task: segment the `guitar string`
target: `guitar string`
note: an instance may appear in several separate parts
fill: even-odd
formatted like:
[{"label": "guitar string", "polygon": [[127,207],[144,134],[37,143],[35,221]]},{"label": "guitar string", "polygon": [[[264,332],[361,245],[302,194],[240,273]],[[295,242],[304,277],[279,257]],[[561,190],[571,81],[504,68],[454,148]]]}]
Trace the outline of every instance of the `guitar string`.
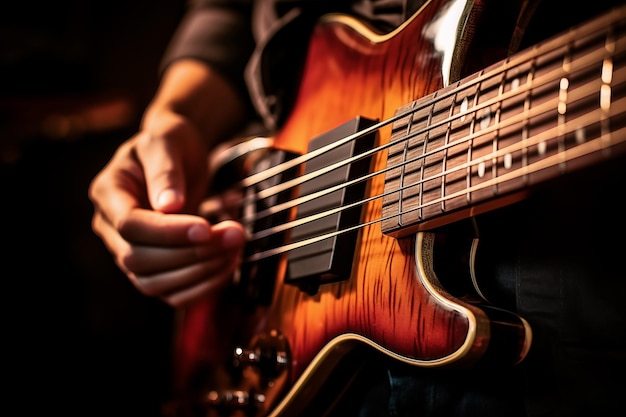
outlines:
[{"label": "guitar string", "polygon": [[[576,42],[581,49],[587,37],[587,42],[591,42],[596,38],[603,38],[610,26],[623,23],[613,17],[607,22],[603,21],[610,17],[605,15],[605,19],[599,19],[581,27],[576,30],[572,29],[557,38],[540,43],[505,60],[488,67],[483,75],[467,81],[463,81],[462,88],[474,87],[493,77],[512,70],[530,62],[538,57],[547,56],[559,49],[565,44]],[[409,109],[385,120],[318,149],[306,153],[293,159],[249,176],[232,185],[236,189],[243,189],[260,183],[300,165],[324,153],[376,131],[387,125],[392,123],[413,113],[413,109]],[[457,89],[444,88],[438,91],[442,100],[458,93]],[[432,94],[415,101],[419,103],[427,105]]]},{"label": "guitar string", "polygon": [[[348,206],[331,210],[327,212],[315,215],[309,218],[299,220],[288,224],[283,227],[268,229],[269,231],[264,234],[258,235],[254,234],[253,239],[265,236],[269,233],[281,231],[299,224],[329,215],[343,209],[345,209],[377,199],[386,194],[371,197],[361,202],[354,203]],[[282,253],[291,249],[335,236],[342,233],[346,233],[351,231],[355,228],[349,228],[351,229],[342,230],[329,234],[323,235],[313,239],[303,242],[297,242],[276,250],[272,250],[257,254],[255,258],[259,257],[270,256],[278,253]],[[475,191],[479,189],[499,183],[510,180],[513,176],[510,175],[505,177],[499,177],[486,183],[483,183],[479,186],[468,190],[464,190],[451,196],[447,196],[444,198],[454,198],[467,193]],[[595,112],[586,114],[589,121],[582,124],[584,126],[589,126],[599,120],[599,116],[600,110]],[[556,137],[556,133],[551,130],[546,132],[541,136],[536,137],[532,144],[536,144],[543,140],[544,140]],[[568,125],[571,127],[565,134],[574,132],[581,126],[581,123],[574,124],[574,122],[581,122],[577,119],[574,121],[570,121]],[[547,109],[554,111],[555,107],[555,100],[552,100],[543,106]],[[622,108],[626,106],[626,102],[622,100],[611,107],[614,108]],[[386,220],[387,218],[374,220],[371,223],[354,226],[357,228],[366,227],[368,224],[375,223]],[[525,167],[522,174],[516,176],[527,175],[534,171],[528,167]],[[510,147],[499,150],[498,153],[500,156],[511,151]],[[438,177],[449,175],[450,171],[438,174]],[[435,204],[443,200],[441,199],[429,202],[429,204]],[[597,92],[597,89],[589,88],[590,94]],[[560,155],[559,158],[555,163],[562,163],[562,158]],[[537,108],[534,108],[534,116],[538,115]],[[389,218],[399,217],[397,213],[392,216],[389,216]],[[594,145],[596,142],[589,142],[588,146]],[[380,173],[370,174],[368,177],[381,174]],[[546,167],[544,166],[538,168],[535,170],[543,169]],[[563,134],[565,133],[560,129],[559,134]],[[572,92],[577,90],[573,90],[569,92],[571,98]],[[481,134],[484,135],[486,131],[482,131]],[[501,130],[501,125],[496,127]],[[415,186],[415,184],[411,184],[409,187]],[[513,146],[520,146],[519,143]],[[494,155],[489,155],[489,159]],[[413,211],[417,209],[412,209],[409,211]],[[596,148],[592,146],[593,149],[597,150]],[[472,161],[475,165],[476,161]],[[392,192],[396,192],[399,190],[395,190]],[[467,169],[467,166],[462,167]]]},{"label": "guitar string", "polygon": [[[280,164],[274,169],[278,172],[292,168],[300,164],[305,160],[311,159],[316,156],[331,149],[374,132],[389,124],[399,120],[424,108],[424,106],[417,106],[417,107],[401,113],[383,122],[376,124],[371,127],[342,139],[308,154],[302,160],[297,158],[286,164]],[[260,259],[267,256],[271,256],[288,251],[301,246],[306,245],[344,233],[392,218],[396,218],[400,214],[395,214],[386,218],[376,219],[366,224],[360,224],[350,228],[319,236],[305,241],[297,242],[277,248],[255,254],[246,261],[252,261]],[[267,230],[253,235],[252,239],[259,239],[274,233],[278,233],[301,224],[356,206],[361,205],[380,198],[392,193],[397,193],[400,189],[373,196],[364,200],[357,202],[306,218],[291,222],[281,226],[268,229]],[[462,84],[462,88],[466,90],[473,84],[477,84],[493,77],[506,71],[509,71],[522,64],[511,65],[512,61],[508,61],[508,66],[506,62],[495,70],[488,73],[483,77],[479,77],[469,83]],[[358,155],[350,158],[348,162],[342,161],[343,165],[354,162],[354,161],[381,151],[398,142],[407,140],[424,132],[418,130],[410,135],[399,139],[367,152],[363,155]],[[321,196],[330,191],[324,190],[324,192],[313,193],[312,195],[297,199],[292,202],[287,206],[279,207],[279,210],[285,210],[294,206]],[[464,116],[472,116],[477,114],[479,108],[474,107],[466,112],[461,112],[454,117],[437,122],[442,125]],[[381,171],[369,174],[361,178],[349,182],[352,184],[369,179],[396,167],[388,167]],[[299,178],[298,181],[294,181],[287,187],[293,187],[316,176],[321,175],[318,171],[308,174],[307,178]],[[481,104],[480,108],[487,108],[495,102],[501,102],[507,98],[504,97],[497,97]],[[541,79],[536,79],[524,86],[528,92],[534,87],[544,85],[540,83]],[[242,181],[242,184],[249,186],[255,184],[259,180],[253,175]],[[562,70],[553,72],[551,81],[555,81],[566,75]],[[439,101],[443,100],[458,91],[460,87],[456,87],[440,97]],[[273,192],[267,189],[255,196],[255,198],[266,198]],[[257,213],[256,220],[260,214],[265,215],[276,213],[276,206],[267,213]],[[475,138],[489,134],[489,130],[485,129],[480,132]],[[548,109],[554,111],[554,100],[550,100],[550,105],[544,105]],[[337,168],[337,165],[324,169],[324,172],[329,172]],[[348,186],[344,183],[330,189],[334,190]],[[494,125],[491,130],[499,130],[504,127],[501,125]],[[429,96],[414,102],[424,104]],[[438,177],[449,175],[451,171],[439,173]],[[529,60],[526,58],[521,57],[516,60],[524,63]],[[446,149],[454,145],[467,140],[467,139],[449,144]],[[592,65],[598,62],[586,55],[587,61],[593,61]],[[537,112],[537,108],[533,108],[534,115],[543,114]],[[499,150],[498,154],[504,154],[509,152],[504,150]],[[247,218],[243,218],[242,221],[254,221],[254,219]],[[515,95],[520,96],[520,90],[515,90]],[[528,169],[525,169],[522,175],[528,175]],[[417,159],[425,158],[428,155],[420,155]],[[264,172],[270,177],[277,174]],[[432,153],[441,152],[442,148],[431,152]],[[494,179],[486,185],[487,186],[493,185]],[[465,194],[472,191],[465,190],[460,194]],[[417,186],[416,183],[402,188]],[[545,73],[542,77],[547,79],[551,72],[547,76]],[[427,129],[432,130],[435,126],[428,126]],[[573,90],[568,92],[571,98],[572,91],[577,91]],[[508,121],[508,124],[513,124],[516,122]],[[500,176],[494,180],[501,181]],[[569,122],[568,126],[573,126],[572,122]],[[573,132],[576,129],[572,128],[569,133]],[[480,162],[472,161],[473,165]],[[526,113],[524,119],[529,118]],[[598,47],[598,51],[605,53],[599,48]],[[590,94],[596,93],[594,89]],[[619,107],[615,104],[612,108]],[[484,182],[480,187],[485,187]],[[430,204],[438,203],[430,201]],[[593,140],[590,144],[595,143]],[[594,122],[598,120],[594,118]],[[560,134],[564,134],[561,130]],[[494,155],[489,155],[490,158]],[[620,102],[621,105],[625,104]]]},{"label": "guitar string", "polygon": [[[240,221],[249,222],[291,208],[341,189],[372,178],[381,174],[443,151],[463,143],[483,137],[509,126],[513,126],[539,115],[555,111],[559,99],[554,99],[534,108],[530,114],[524,112],[472,135],[467,136],[458,141],[451,142],[446,146],[409,160],[366,175],[292,200],[257,213],[251,217],[242,217]],[[422,183],[450,175],[455,172],[466,169],[524,148],[526,148],[557,136],[553,129],[536,136],[534,141],[510,145],[490,154],[458,166],[451,170],[444,171],[413,184],[389,191],[382,194],[303,218],[255,233],[251,238],[258,239],[266,237],[275,232],[281,232],[296,226],[363,204],[412,187],[417,187]],[[569,91],[569,96],[572,101],[581,100],[594,94],[598,91],[593,86],[586,89],[581,88]],[[589,126],[597,119],[588,113],[589,121],[571,120],[570,126]],[[418,209],[441,202],[451,198],[456,198],[460,194],[455,194],[454,197],[447,196],[441,199],[433,200],[416,208]],[[399,139],[402,141],[423,133],[421,130]],[[439,125],[449,123],[452,117],[438,122]],[[545,77],[534,79],[542,85]],[[560,79],[561,71],[554,77],[553,81]],[[576,128],[573,128],[564,134],[575,132]],[[558,135],[564,135],[563,131],[559,130]],[[529,85],[527,89],[532,89],[534,85]],[[472,189],[467,189],[463,192],[468,193]],[[471,113],[475,114],[476,110],[472,109]],[[333,164],[332,169],[338,167]]]},{"label": "guitar string", "polygon": [[[484,102],[477,106],[428,126],[414,132],[410,135],[391,141],[376,148],[321,169],[261,190],[252,195],[246,196],[243,203],[252,203],[281,193],[298,186],[321,175],[369,156],[391,147],[399,143],[413,138],[467,116],[489,108],[496,104],[512,98],[519,97],[524,93],[528,93],[533,89],[561,79],[567,72],[560,67],[552,72],[543,75],[519,87],[514,91],[510,91],[503,95]],[[326,146],[320,149],[326,152],[335,147],[360,138],[391,123],[424,109],[428,105],[432,105],[427,100],[421,99],[416,101],[422,105],[399,114],[387,120],[339,140],[337,145],[332,148]],[[254,218],[244,217],[240,221],[254,221],[277,212],[288,209],[321,196],[317,194],[309,198],[301,197],[286,204],[256,213]],[[260,180],[252,181],[251,178],[257,178],[257,174],[246,178],[245,185],[250,186],[286,171],[297,165],[293,160],[286,164],[281,164],[262,172],[263,176]],[[462,90],[466,90],[474,84],[492,79],[502,74],[504,69],[500,68],[497,72],[491,72],[470,83],[462,84]],[[475,139],[480,136],[475,136],[457,141],[444,148],[435,149],[420,157],[425,158],[463,143],[468,139]],[[458,87],[451,90],[437,99],[437,103],[456,94],[461,89]],[[593,66],[597,61],[595,55],[584,58],[583,64],[590,61]],[[518,122],[509,120],[507,123],[498,125],[499,130]],[[383,171],[373,174],[379,174],[395,168],[399,168],[406,164],[402,164],[389,167]],[[369,179],[373,175],[367,175],[360,180],[352,181],[349,185]],[[317,156],[321,153],[316,150],[309,153],[304,156]],[[483,130],[481,134],[488,134],[498,129],[493,128],[487,131]],[[337,187],[332,187],[328,192],[337,191]],[[597,60],[601,61],[604,55],[598,55]],[[301,158],[296,158],[298,163],[303,162]],[[305,161],[313,158],[311,157],[303,160]],[[583,60],[579,58],[578,63]]]},{"label": "guitar string", "polygon": [[[565,162],[597,152],[607,148],[601,143],[602,137],[601,135],[596,138],[565,151],[561,154],[556,154],[524,167],[526,169],[520,169],[482,183],[478,186],[470,187],[460,192],[429,202],[433,204],[438,204],[444,199],[456,198],[472,192],[477,191],[540,171],[544,169],[562,164],[564,159],[562,154],[566,154]],[[243,261],[252,262],[287,252],[314,243],[389,220],[395,219],[402,215],[418,210],[421,207],[415,207],[402,212],[382,217],[354,226],[300,241],[287,244],[251,255]],[[612,137],[620,138],[609,146],[612,146],[626,142],[626,126],[612,132]],[[377,195],[366,199],[367,202],[378,199],[382,195]],[[626,98],[615,105],[626,106]],[[290,222],[289,226],[294,227],[303,222]],[[279,228],[270,228],[271,233],[279,233]],[[313,216],[313,220],[323,217],[324,213]],[[602,113],[599,109],[593,115],[598,115]],[[569,131],[571,132],[579,128],[577,127]],[[332,212],[336,212],[335,208]]]}]

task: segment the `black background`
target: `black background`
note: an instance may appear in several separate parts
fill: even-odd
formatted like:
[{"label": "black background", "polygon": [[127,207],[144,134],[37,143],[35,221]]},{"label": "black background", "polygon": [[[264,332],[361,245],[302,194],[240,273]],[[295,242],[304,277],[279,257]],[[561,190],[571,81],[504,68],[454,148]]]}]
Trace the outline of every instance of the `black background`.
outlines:
[{"label": "black background", "polygon": [[[11,415],[118,416],[156,416],[168,394],[172,310],[160,302],[142,297],[119,271],[90,226],[92,208],[86,193],[90,181],[111,155],[116,146],[136,130],[141,112],[156,89],[159,59],[183,11],[183,0],[161,0],[53,1],[37,0],[24,2],[4,2],[0,9],[0,228],[2,242],[0,276],[3,297],[2,372],[4,407]],[[103,127],[88,125],[85,115],[88,111],[101,109],[112,103],[122,103],[126,110]],[[72,129],[63,130],[50,121],[74,120]]]}]

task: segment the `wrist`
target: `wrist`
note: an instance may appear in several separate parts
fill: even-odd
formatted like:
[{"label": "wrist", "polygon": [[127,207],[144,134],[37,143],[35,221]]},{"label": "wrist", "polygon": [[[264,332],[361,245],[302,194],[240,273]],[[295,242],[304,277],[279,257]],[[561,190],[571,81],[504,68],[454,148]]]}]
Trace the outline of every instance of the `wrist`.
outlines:
[{"label": "wrist", "polygon": [[245,101],[236,89],[227,80],[205,63],[196,60],[184,59],[172,63],[165,73],[155,97],[146,110],[142,123],[144,129],[150,130],[151,126],[159,125],[159,120],[165,115],[175,114],[182,118],[195,127],[208,146],[212,147],[228,138],[243,125],[248,117],[248,108]]}]

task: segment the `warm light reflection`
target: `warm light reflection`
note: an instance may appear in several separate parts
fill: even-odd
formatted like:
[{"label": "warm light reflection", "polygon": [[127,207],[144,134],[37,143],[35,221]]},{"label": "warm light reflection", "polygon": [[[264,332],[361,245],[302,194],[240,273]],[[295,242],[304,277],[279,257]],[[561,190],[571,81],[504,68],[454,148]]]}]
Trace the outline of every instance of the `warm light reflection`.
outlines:
[{"label": "warm light reflection", "polygon": [[612,80],[613,70],[613,65],[612,60],[607,58],[603,61],[602,72],[602,82],[606,84],[610,84]]},{"label": "warm light reflection", "polygon": [[564,115],[566,112],[567,90],[569,86],[569,80],[566,78],[562,78],[560,82],[559,88],[559,102],[557,108],[559,114]]},{"label": "warm light reflection", "polygon": [[605,84],[601,86],[600,93],[600,106],[603,111],[607,111],[610,109],[611,101],[611,86]]},{"label": "warm light reflection", "polygon": [[467,1],[468,0],[458,0],[450,3],[432,23],[426,27],[425,34],[426,38],[431,39],[435,50],[442,55],[442,71],[444,86],[449,85],[451,68],[452,58],[457,41],[458,30]]}]

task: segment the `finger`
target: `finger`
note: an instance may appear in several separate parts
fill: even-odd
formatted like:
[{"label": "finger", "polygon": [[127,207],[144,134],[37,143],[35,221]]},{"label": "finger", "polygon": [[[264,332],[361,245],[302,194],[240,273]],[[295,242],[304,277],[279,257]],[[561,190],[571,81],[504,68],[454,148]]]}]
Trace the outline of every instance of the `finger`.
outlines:
[{"label": "finger", "polygon": [[[218,233],[213,237],[209,225],[203,219],[185,215],[166,215],[175,218],[167,219],[167,226],[160,231],[155,229],[155,222],[163,221],[164,214],[158,214],[159,220],[152,220],[154,212],[147,210],[136,209],[120,230],[111,225],[97,210],[93,215],[92,227],[96,234],[104,241],[105,245],[113,255],[118,265],[126,272],[131,272],[137,274],[149,274],[164,270],[176,268],[186,264],[201,261],[217,255],[222,251],[222,239],[228,245],[232,245],[230,234],[218,229]],[[200,241],[194,245],[192,241]],[[191,221],[186,221],[189,216]]]},{"label": "finger", "polygon": [[167,146],[166,139],[160,136],[156,136],[142,130],[135,138],[136,146],[136,156],[142,168],[149,201],[152,208],[165,212],[177,212],[185,205],[185,185],[184,174],[182,170],[182,158],[176,148]]},{"label": "finger", "polygon": [[131,146],[126,142],[119,149],[109,163],[94,179],[90,185],[89,196],[94,205],[96,215],[102,217],[100,225],[107,223],[112,228],[130,242],[152,245],[178,245],[206,241],[210,235],[210,229],[207,221],[199,216],[183,215],[173,215],[169,218],[160,212],[156,212],[142,208],[148,208],[142,171],[136,160],[130,156]]},{"label": "finger", "polygon": [[124,260],[127,254],[131,252],[130,245],[113,229],[108,221],[97,210],[92,218],[92,228],[94,231],[101,239],[107,248],[112,254],[115,262],[122,271],[127,275],[133,273],[124,265]]},{"label": "finger", "polygon": [[206,242],[211,238],[212,230],[207,220],[199,216],[183,214],[166,214],[156,211],[141,209],[134,209],[124,219],[120,219],[118,225],[113,225],[120,235],[126,240],[137,245],[172,247],[182,246],[197,243]]},{"label": "finger", "polygon": [[232,251],[240,252],[243,241],[243,236],[237,229],[233,230],[225,228],[213,231],[210,239],[200,244],[175,247],[169,246],[151,246],[133,245],[123,259],[124,267],[138,275],[150,275],[169,270],[175,269],[214,258],[222,259]]},{"label": "finger", "polygon": [[[97,212],[93,218],[93,227],[113,255],[117,265],[130,277],[135,277],[139,276],[148,277],[175,270],[181,270],[190,265],[207,262],[212,260],[236,262],[235,260],[242,251],[245,237],[242,227],[236,222],[225,222],[216,226],[207,241],[196,245],[177,246],[149,246],[138,244],[131,244],[125,239]],[[195,278],[175,283],[166,290],[170,290],[181,285],[189,285]],[[207,263],[206,267],[210,269],[212,265]],[[222,266],[212,268],[218,271]]]},{"label": "finger", "polygon": [[144,181],[142,171],[136,160],[131,155],[132,149],[129,141],[120,146],[105,168],[93,179],[89,187],[88,194],[96,210],[112,224],[116,224],[128,214],[133,208],[142,207],[147,207],[147,200],[145,189],[142,185]]},{"label": "finger", "polygon": [[[184,120],[179,116],[170,114],[162,116],[165,120],[161,124],[162,131],[158,134],[143,132],[137,136],[137,156],[143,167],[149,200],[153,209],[168,213],[180,212],[184,207],[189,197],[188,181],[194,182],[200,179],[200,173],[207,170],[206,161],[206,152],[203,148],[203,143],[197,132]],[[189,174],[190,178],[186,178]]]},{"label": "finger", "polygon": [[213,226],[211,231],[215,237],[215,239],[219,240],[221,246],[227,249],[233,249],[241,251],[246,241],[246,234],[244,228],[240,223],[229,220],[225,220]]},{"label": "finger", "polygon": [[[135,245],[124,257],[123,263],[127,269],[138,275],[150,275],[165,271],[179,268],[199,262],[202,262],[212,258],[218,258],[222,259],[224,257],[225,247],[220,236],[216,235],[203,244],[176,247],[166,246],[147,246]],[[229,232],[223,234],[227,245],[229,245],[227,250],[237,250],[231,241],[233,240]]]},{"label": "finger", "polygon": [[[137,276],[142,276],[149,279],[158,275],[163,277],[168,272],[176,270],[184,272],[185,267],[205,262],[206,274],[220,272],[220,268],[230,268],[230,264],[235,264],[239,261],[245,241],[245,235],[240,224],[233,222],[225,222],[214,227],[211,238],[202,244],[176,247],[126,246],[118,245],[129,250],[120,260],[126,270],[130,271]],[[167,289],[161,289],[158,282],[153,285],[157,285],[158,291],[167,291],[178,286],[186,286],[195,280],[193,276],[188,279],[183,276],[180,280]],[[189,270],[191,276],[195,270]]]},{"label": "finger", "polygon": [[[237,223],[228,221],[219,224],[214,227],[212,239],[206,244],[197,246],[193,252],[188,252],[186,248],[179,252],[180,257],[172,262],[181,262],[183,258],[192,259],[192,263],[168,270],[162,270],[157,273],[142,275],[129,275],[139,290],[146,295],[160,297],[170,305],[179,306],[189,303],[209,294],[216,289],[221,287],[230,280],[233,274],[240,265],[245,241],[245,236],[242,226]],[[147,249],[153,262],[146,262],[147,265],[158,261],[152,256],[157,254],[159,249]],[[167,257],[178,250],[165,250]],[[159,258],[158,268],[165,267]],[[193,256],[204,257],[200,262]],[[139,251],[135,247],[135,252]]]},{"label": "finger", "polygon": [[235,270],[238,264],[238,258],[236,254],[231,254],[196,263],[180,268],[146,276],[136,275],[133,278],[134,283],[141,292],[149,296],[168,297],[178,293],[186,291],[188,289],[206,282],[213,283],[210,285],[206,284],[205,287],[211,287],[230,277]]}]

